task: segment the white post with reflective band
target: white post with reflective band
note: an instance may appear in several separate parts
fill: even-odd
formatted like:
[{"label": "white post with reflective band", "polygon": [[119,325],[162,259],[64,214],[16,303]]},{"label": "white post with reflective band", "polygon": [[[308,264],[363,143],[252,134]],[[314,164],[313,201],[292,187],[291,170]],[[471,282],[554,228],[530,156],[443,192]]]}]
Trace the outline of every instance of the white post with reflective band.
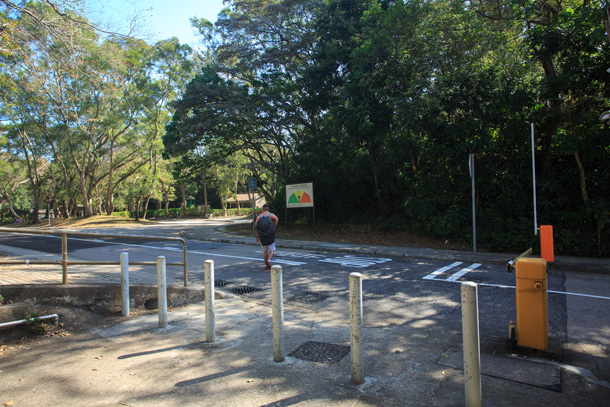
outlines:
[{"label": "white post with reflective band", "polygon": [[350,312],[351,340],[351,382],[358,385],[364,383],[362,339],[363,321],[362,286],[362,274],[354,272],[349,275]]},{"label": "white post with reflective band", "polygon": [[159,328],[167,328],[168,324],[167,307],[167,294],[166,271],[166,258],[163,256],[158,256],[157,259],[157,268],[158,290],[158,299],[159,321]]},{"label": "white post with reflective band", "polygon": [[271,269],[272,304],[273,337],[274,359],[275,362],[282,362],[286,359],[284,357],[283,340],[284,335],[283,326],[284,321],[283,300],[283,291],[282,266],[274,265]]},{"label": "white post with reflective band", "polygon": [[121,310],[123,316],[128,316],[130,313],[130,309],[129,276],[129,256],[127,252],[120,253],[121,280]]},{"label": "white post with reflective band", "polygon": [[465,379],[465,405],[468,407],[480,407],[482,403],[481,378],[480,367],[480,351],[479,328],[478,303],[477,285],[472,282],[463,282],[461,286],[462,318],[463,342],[464,373]]},{"label": "white post with reflective band", "polygon": [[215,342],[215,320],[214,275],[214,260],[206,260],[204,264],[205,309],[206,331],[206,342]]}]

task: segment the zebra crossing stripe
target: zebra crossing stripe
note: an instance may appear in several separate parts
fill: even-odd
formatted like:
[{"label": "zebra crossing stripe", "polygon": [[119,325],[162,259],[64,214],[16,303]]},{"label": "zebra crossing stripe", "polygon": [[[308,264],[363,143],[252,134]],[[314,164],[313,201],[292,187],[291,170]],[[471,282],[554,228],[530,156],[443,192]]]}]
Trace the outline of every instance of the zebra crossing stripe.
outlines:
[{"label": "zebra crossing stripe", "polygon": [[464,262],[455,262],[449,265],[438,269],[428,275],[424,276],[423,279],[441,281],[451,281],[455,282],[463,276],[477,268],[482,265],[479,263],[474,263],[469,266],[464,268],[445,279],[437,279],[438,276],[444,273],[449,270],[454,268],[462,264]]},{"label": "zebra crossing stripe", "polygon": [[463,263],[461,262],[455,262],[447,266],[443,267],[424,277],[422,278],[425,279],[431,279],[429,280],[435,279],[435,277],[445,272],[446,271],[458,266]]},{"label": "zebra crossing stripe", "polygon": [[456,281],[461,277],[466,274],[481,266],[481,264],[479,263],[475,263],[470,266],[465,268],[464,268],[458,272],[446,279],[448,281]]}]

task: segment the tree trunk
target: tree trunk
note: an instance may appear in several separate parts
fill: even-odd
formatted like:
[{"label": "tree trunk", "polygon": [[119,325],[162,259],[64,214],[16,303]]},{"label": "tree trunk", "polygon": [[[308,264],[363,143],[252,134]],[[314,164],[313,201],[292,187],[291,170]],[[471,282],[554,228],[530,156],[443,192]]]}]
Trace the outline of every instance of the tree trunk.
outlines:
[{"label": "tree trunk", "polygon": [[32,223],[35,224],[39,222],[38,212],[39,206],[38,198],[39,192],[38,188],[40,184],[39,181],[36,157],[29,138],[25,131],[19,131],[22,143],[22,147],[26,157],[28,177],[30,181],[32,189],[32,199],[31,203],[32,215]]},{"label": "tree trunk", "polygon": [[140,211],[140,207],[141,199],[142,198],[138,197],[135,203],[135,220],[137,223],[140,219],[140,215],[139,213]]},{"label": "tree trunk", "polygon": [[235,184],[235,192],[236,206],[238,210],[238,215],[241,216],[241,209],[238,197],[238,179],[236,175]]},{"label": "tree trunk", "polygon": [[220,193],[221,207],[223,211],[223,216],[227,217],[227,208],[226,201],[227,201],[224,195]]},{"label": "tree trunk", "polygon": [[578,167],[579,168],[581,192],[583,200],[585,203],[589,201],[588,193],[587,191],[585,171],[584,167],[580,159],[578,150],[576,149],[573,153],[574,156]]},{"label": "tree trunk", "polygon": [[150,198],[150,196],[147,196],[145,200],[145,202],[143,208],[143,214],[142,218],[145,219],[146,219],[147,209],[149,204]]},{"label": "tree trunk", "polygon": [[185,216],[187,215],[186,208],[186,197],[185,188],[186,190],[184,183],[181,183],[180,186],[182,201],[182,206],[181,204],[183,216]]},{"label": "tree trunk", "polygon": [[[219,193],[221,202],[221,207],[223,211],[223,216],[227,217],[226,198],[225,194],[222,191]],[[217,166],[214,166],[214,175],[220,186],[222,180],[221,179],[219,175],[218,168]]]},{"label": "tree trunk", "polygon": [[114,143],[114,139],[111,140],[109,155],[109,162],[110,166],[109,167],[108,180],[107,203],[107,214],[111,216],[114,210],[113,197],[113,192],[114,188],[113,183],[113,161]]},{"label": "tree trunk", "polygon": [[168,213],[169,199],[169,186],[167,190],[165,193],[165,200],[164,213],[164,217],[168,217]]},{"label": "tree trunk", "polygon": [[204,195],[204,199],[203,216],[206,217],[207,215],[208,198],[207,195],[207,183],[206,179],[205,170],[203,170],[202,173],[202,178]]},{"label": "tree trunk", "polygon": [[66,219],[70,219],[68,204],[65,199],[62,199],[62,205],[61,212],[62,218]]}]

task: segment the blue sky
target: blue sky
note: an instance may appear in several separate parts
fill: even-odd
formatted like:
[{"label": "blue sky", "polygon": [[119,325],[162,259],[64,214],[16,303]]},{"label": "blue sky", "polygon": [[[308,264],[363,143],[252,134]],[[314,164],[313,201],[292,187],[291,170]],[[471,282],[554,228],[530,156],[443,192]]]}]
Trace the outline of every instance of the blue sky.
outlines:
[{"label": "blue sky", "polygon": [[185,43],[193,46],[199,43],[188,20],[192,17],[204,18],[215,23],[218,14],[224,6],[222,0],[88,0],[89,18],[102,24],[108,24],[111,29],[124,33],[128,30],[129,25],[134,16],[138,15],[139,24],[136,36],[153,41],[169,38],[175,36],[179,38],[181,43]]}]

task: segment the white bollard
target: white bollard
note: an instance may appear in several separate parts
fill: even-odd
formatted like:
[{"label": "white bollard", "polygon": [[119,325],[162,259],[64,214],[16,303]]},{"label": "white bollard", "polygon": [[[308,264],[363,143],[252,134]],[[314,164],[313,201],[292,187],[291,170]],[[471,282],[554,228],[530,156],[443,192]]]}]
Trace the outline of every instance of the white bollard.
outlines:
[{"label": "white bollard", "polygon": [[276,362],[284,362],[283,338],[284,334],[283,329],[284,318],[283,305],[283,292],[282,267],[276,265],[271,267],[272,306],[273,336],[274,360]]},{"label": "white bollard", "polygon": [[464,372],[465,380],[465,405],[468,407],[480,407],[482,403],[481,378],[480,367],[480,351],[479,328],[478,303],[477,285],[473,282],[465,282],[461,284],[462,317],[463,339]]},{"label": "white bollard", "polygon": [[215,342],[215,309],[214,286],[214,261],[210,260],[206,260],[204,264],[204,278],[205,300],[205,309],[206,331],[206,342]]},{"label": "white bollard", "polygon": [[362,274],[353,272],[349,276],[350,311],[351,343],[351,383],[359,385],[364,383],[362,340],[363,316],[362,291]]},{"label": "white bollard", "polygon": [[159,321],[159,328],[167,328],[168,324],[167,319],[167,295],[166,272],[166,258],[163,256],[158,256],[157,259],[157,267],[158,289],[158,299]]},{"label": "white bollard", "polygon": [[129,256],[127,252],[120,253],[121,280],[121,310],[123,316],[129,316],[130,312],[130,304],[129,281]]}]

